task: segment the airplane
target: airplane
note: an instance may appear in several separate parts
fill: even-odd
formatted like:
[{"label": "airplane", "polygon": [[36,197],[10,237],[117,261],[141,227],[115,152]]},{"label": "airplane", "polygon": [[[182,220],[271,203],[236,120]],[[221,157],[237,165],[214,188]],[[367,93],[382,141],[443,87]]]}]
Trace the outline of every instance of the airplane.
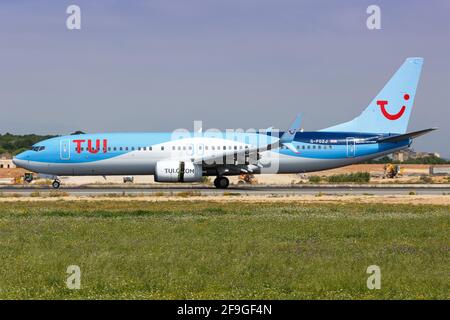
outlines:
[{"label": "airplane", "polygon": [[223,189],[229,186],[228,176],[239,175],[243,173],[263,174],[268,173],[300,173],[324,170],[362,162],[410,147],[414,139],[437,128],[433,128],[407,133],[407,128],[423,63],[423,58],[412,57],[406,59],[397,71],[361,114],[352,120],[317,131],[300,131],[301,115],[297,116],[288,130],[284,132],[274,132],[271,128],[264,131],[241,132],[237,131],[227,134],[200,132],[183,132],[178,135],[173,132],[77,134],[52,138],[35,144],[28,150],[21,153],[13,158],[13,162],[18,166],[37,173],[51,176],[54,180],[52,184],[53,188],[60,188],[60,176],[154,175],[155,182],[201,182],[205,176],[215,176],[214,187]]}]

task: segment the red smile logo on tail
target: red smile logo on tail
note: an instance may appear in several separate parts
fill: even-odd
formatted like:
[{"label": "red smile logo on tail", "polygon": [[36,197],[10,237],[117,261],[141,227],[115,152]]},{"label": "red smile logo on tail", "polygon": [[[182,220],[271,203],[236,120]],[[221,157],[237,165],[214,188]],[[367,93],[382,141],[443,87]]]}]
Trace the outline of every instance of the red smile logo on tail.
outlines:
[{"label": "red smile logo on tail", "polygon": [[[399,112],[395,114],[391,114],[388,112],[387,111],[385,107],[388,103],[388,101],[384,100],[377,100],[377,105],[380,106],[381,111],[385,118],[386,118],[389,120],[396,120],[402,117],[406,109],[406,106],[403,105]],[[404,100],[406,101],[410,98],[409,94],[405,94],[404,96]]]}]

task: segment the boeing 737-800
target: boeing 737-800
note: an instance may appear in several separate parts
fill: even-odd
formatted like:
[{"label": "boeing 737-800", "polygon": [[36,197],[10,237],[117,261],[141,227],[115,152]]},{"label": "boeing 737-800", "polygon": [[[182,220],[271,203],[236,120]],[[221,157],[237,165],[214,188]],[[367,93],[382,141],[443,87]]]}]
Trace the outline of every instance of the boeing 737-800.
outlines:
[{"label": "boeing 737-800", "polygon": [[86,134],[62,136],[46,140],[33,145],[31,149],[17,155],[13,160],[16,165],[34,172],[54,176],[53,187],[57,189],[60,185],[59,176],[114,175],[154,175],[156,182],[192,182],[201,181],[204,176],[217,176],[213,184],[218,188],[227,188],[229,184],[228,176],[244,173],[295,173],[317,171],[344,166],[379,157],[410,146],[414,138],[434,130],[433,128],[407,133],[406,132],[423,63],[423,58],[407,58],[395,74],[361,114],[352,120],[319,131],[307,132],[300,131],[300,117],[298,116],[287,131],[275,133],[272,129],[261,132],[234,132],[221,135],[216,132],[150,133],[132,133]]}]

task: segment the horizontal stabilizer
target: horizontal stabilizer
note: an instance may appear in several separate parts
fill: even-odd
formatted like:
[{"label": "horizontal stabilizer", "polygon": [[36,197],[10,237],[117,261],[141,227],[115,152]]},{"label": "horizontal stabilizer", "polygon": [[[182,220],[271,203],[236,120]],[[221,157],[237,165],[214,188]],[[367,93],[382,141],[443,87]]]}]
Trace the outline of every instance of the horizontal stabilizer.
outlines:
[{"label": "horizontal stabilizer", "polygon": [[432,131],[436,130],[438,128],[428,128],[430,129],[426,129],[422,130],[394,136],[385,137],[378,139],[377,143],[388,142],[396,142],[408,139],[408,138],[411,139],[416,138],[425,134]]}]

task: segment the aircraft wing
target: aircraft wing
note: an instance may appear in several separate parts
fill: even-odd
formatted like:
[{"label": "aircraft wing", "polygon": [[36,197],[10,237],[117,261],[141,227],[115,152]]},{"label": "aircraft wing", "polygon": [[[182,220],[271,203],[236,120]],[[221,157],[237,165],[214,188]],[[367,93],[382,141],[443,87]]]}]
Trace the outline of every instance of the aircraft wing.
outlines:
[{"label": "aircraft wing", "polygon": [[[202,164],[208,166],[227,165],[245,165],[245,164],[249,158],[251,164],[257,164],[259,158],[259,153],[265,151],[273,149],[277,149],[283,146],[287,148],[293,152],[298,153],[298,151],[292,143],[296,133],[300,126],[301,116],[299,113],[289,128],[280,138],[270,135],[267,136],[267,141],[262,142],[258,141],[255,145],[246,145],[245,148],[234,150],[222,150],[210,155],[199,156],[190,160],[197,164]],[[270,132],[271,128],[266,131]]]},{"label": "aircraft wing", "polygon": [[[219,153],[214,154],[209,156],[204,156],[194,159],[194,163],[205,163],[214,165],[214,162],[224,164],[223,158],[225,157],[228,165],[229,160],[245,157],[249,156],[248,157],[253,160],[259,160],[259,153],[267,150],[276,149],[280,147],[280,145],[285,147],[295,153],[298,153],[298,151],[292,143],[296,134],[300,127],[301,119],[301,114],[298,114],[293,122],[289,128],[279,139],[271,136],[268,140],[269,144],[263,144],[259,143],[258,146],[248,146],[244,149],[234,150],[224,150]],[[267,131],[271,131],[270,127]]]},{"label": "aircraft wing", "polygon": [[[238,150],[222,150],[216,153],[211,155],[194,158],[194,163],[200,164],[204,163],[212,165],[220,164],[233,164],[232,159],[238,158],[242,159],[247,156],[251,159],[259,160],[258,153],[275,148],[279,148],[279,140],[269,144],[254,146],[249,146],[245,148]],[[224,156],[226,160],[225,163],[223,162]]]},{"label": "aircraft wing", "polygon": [[295,135],[300,127],[301,119],[301,114],[298,114],[293,122],[287,131],[283,133],[283,134],[280,139],[280,142],[283,143],[291,143],[293,140],[295,136]]},{"label": "aircraft wing", "polygon": [[411,139],[416,138],[432,131],[437,130],[437,128],[428,128],[430,129],[426,129],[409,133],[392,136],[379,138],[377,141],[378,143],[389,142],[396,142],[408,139],[408,138]]}]

